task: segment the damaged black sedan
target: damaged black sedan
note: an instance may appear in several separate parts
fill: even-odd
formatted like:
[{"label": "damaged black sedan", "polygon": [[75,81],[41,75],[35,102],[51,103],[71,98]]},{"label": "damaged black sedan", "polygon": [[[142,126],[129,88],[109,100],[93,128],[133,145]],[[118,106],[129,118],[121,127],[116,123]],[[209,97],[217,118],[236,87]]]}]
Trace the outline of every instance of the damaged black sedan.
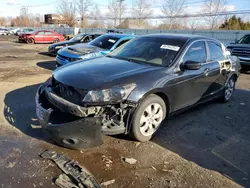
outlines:
[{"label": "damaged black sedan", "polygon": [[99,145],[102,141],[102,134],[110,135],[119,134],[129,134],[138,141],[149,141],[166,117],[180,110],[217,98],[225,102],[229,101],[233,94],[236,82],[239,75],[240,64],[225,48],[223,44],[214,39],[199,36],[159,34],[161,35],[149,35],[138,37],[118,48],[106,56],[70,64],[56,70],[51,78],[43,85],[39,89],[36,96],[37,116],[41,124],[58,144],[71,148],[84,148]]}]

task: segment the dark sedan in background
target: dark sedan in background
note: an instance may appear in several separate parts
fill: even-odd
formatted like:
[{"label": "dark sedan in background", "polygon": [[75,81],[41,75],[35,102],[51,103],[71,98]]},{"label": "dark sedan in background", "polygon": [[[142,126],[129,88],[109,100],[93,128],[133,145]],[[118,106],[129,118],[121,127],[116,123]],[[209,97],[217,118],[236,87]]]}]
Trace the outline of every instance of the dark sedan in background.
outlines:
[{"label": "dark sedan in background", "polygon": [[83,34],[79,34],[75,36],[69,40],[67,41],[59,42],[52,44],[48,47],[48,50],[49,54],[54,55],[56,55],[58,51],[59,50],[63,48],[64,47],[80,43],[87,43],[98,37],[102,35],[103,34],[87,34],[81,33]]},{"label": "dark sedan in background", "polygon": [[179,111],[210,100],[217,98],[224,102],[229,101],[233,94],[239,73],[240,65],[236,58],[231,56],[222,43],[212,38],[190,35],[155,34],[138,37],[118,48],[105,57],[96,58],[83,62],[72,63],[60,68],[53,72],[53,76],[43,85],[39,89],[36,96],[36,110],[38,119],[43,128],[47,130],[54,140],[60,145],[71,148],[78,148],[94,146],[101,143],[101,135],[129,134],[138,141],[148,141],[158,129],[165,118]]},{"label": "dark sedan in background", "polygon": [[84,60],[98,57],[103,56],[127,42],[135,37],[134,35],[124,34],[105,34],[95,39],[87,44],[77,44],[72,46],[66,47],[58,51],[56,58],[57,66],[57,67],[80,60]]},{"label": "dark sedan in background", "polygon": [[238,57],[242,66],[250,68],[250,34],[243,36],[242,38],[234,43],[231,43],[227,48],[232,54],[233,55]]}]

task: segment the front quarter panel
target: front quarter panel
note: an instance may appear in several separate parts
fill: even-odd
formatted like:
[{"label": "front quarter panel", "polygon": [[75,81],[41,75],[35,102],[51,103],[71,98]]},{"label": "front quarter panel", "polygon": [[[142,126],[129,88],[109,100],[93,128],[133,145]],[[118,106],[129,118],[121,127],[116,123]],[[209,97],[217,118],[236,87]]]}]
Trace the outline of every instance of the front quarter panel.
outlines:
[{"label": "front quarter panel", "polygon": [[[167,70],[167,68],[162,68],[164,69],[154,71],[150,73],[146,73],[145,75],[139,76],[131,80],[136,80],[136,84],[137,86],[128,97],[127,100],[131,102],[139,104],[141,101],[151,94],[162,93],[168,98],[168,102],[171,101],[172,96],[169,96],[167,90],[164,88],[168,88],[168,87],[175,79],[175,75]],[[149,79],[150,77],[150,81],[146,81]],[[168,107],[171,108],[171,106]]]}]

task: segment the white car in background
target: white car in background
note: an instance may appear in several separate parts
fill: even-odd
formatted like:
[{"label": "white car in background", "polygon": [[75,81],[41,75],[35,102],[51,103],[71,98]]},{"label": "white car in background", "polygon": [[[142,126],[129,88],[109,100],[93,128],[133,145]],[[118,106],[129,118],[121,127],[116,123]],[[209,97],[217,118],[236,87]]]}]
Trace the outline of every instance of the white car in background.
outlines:
[{"label": "white car in background", "polygon": [[4,28],[0,28],[0,35],[10,35],[10,31],[9,33],[8,29]]},{"label": "white car in background", "polygon": [[10,34],[14,34],[19,30],[21,29],[19,28],[8,28],[8,29],[10,33]]}]

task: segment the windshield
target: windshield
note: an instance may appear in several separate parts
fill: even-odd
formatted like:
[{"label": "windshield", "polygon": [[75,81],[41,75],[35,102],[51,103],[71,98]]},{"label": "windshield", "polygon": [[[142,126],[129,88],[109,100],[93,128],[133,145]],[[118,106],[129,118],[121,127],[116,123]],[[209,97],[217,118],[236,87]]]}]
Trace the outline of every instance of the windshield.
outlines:
[{"label": "windshield", "polygon": [[85,35],[86,37],[86,34],[80,34],[78,35],[77,35],[70,39],[70,41],[77,41],[81,40]]},{"label": "windshield", "polygon": [[246,35],[240,39],[238,43],[241,44],[250,44],[250,35]]},{"label": "windshield", "polygon": [[23,29],[23,32],[36,32],[32,29]]},{"label": "windshield", "polygon": [[132,40],[118,48],[109,54],[109,56],[122,59],[138,62],[153,64],[164,66],[169,66],[172,62],[183,45],[185,41],[177,40],[175,39],[163,38],[140,37],[133,40]]},{"label": "windshield", "polygon": [[114,45],[119,39],[119,38],[108,35],[103,35],[99,37],[90,42],[89,44],[103,49],[111,49]]}]

